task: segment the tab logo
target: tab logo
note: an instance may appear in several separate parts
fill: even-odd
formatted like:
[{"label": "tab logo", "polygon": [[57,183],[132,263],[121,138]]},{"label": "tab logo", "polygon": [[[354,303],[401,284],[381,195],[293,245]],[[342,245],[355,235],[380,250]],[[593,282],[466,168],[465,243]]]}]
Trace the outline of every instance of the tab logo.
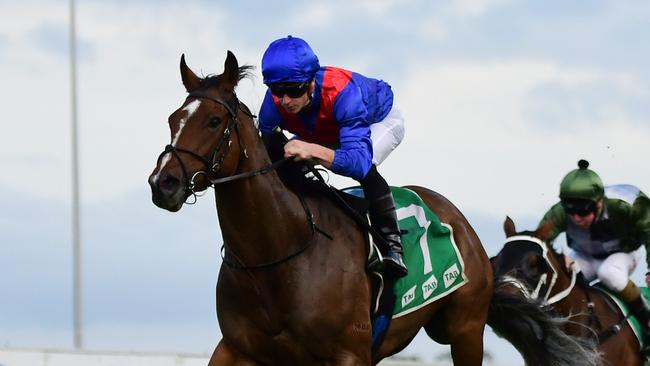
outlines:
[{"label": "tab logo", "polygon": [[415,299],[415,292],[416,286],[413,286],[413,287],[406,291],[402,297],[401,303],[403,308],[405,307]]},{"label": "tab logo", "polygon": [[445,288],[449,287],[452,283],[453,284],[459,275],[460,274],[458,268],[457,264],[455,263],[444,272],[443,276]]},{"label": "tab logo", "polygon": [[435,291],[437,289],[438,283],[437,278],[433,274],[429,279],[424,282],[422,286],[423,296],[425,300],[429,298]]}]

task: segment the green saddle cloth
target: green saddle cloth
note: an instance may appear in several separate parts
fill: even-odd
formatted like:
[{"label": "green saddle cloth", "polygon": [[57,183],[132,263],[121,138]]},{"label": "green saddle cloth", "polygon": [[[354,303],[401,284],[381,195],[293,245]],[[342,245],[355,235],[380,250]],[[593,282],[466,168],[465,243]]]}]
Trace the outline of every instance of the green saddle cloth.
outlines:
[{"label": "green saddle cloth", "polygon": [[[406,234],[402,235],[403,257],[408,269],[408,275],[396,281],[393,289],[396,297],[393,313],[393,318],[399,317],[421,308],[447,295],[468,282],[464,272],[464,265],[458,248],[453,239],[453,228],[448,224],[442,223],[437,215],[432,211],[428,207],[414,191],[400,187],[390,187],[395,200],[399,225]],[[363,198],[363,191],[358,187],[344,189],[346,192]]]},{"label": "green saddle cloth", "polygon": [[[634,315],[630,315],[630,310],[628,305],[624,301],[620,300],[616,294],[612,291],[607,288],[600,282],[595,282],[591,286],[601,291],[610,297],[617,305],[621,311],[624,316],[628,317],[627,320],[628,323],[632,329],[636,336],[642,349],[648,340],[644,339],[643,334],[643,330],[642,325],[639,321]],[[650,303],[650,288],[646,287],[639,287],[642,295],[645,298],[646,302]]]},{"label": "green saddle cloth", "polygon": [[438,216],[432,211],[428,207],[416,193],[408,189],[399,187],[391,187],[396,204],[397,212],[400,228],[408,232],[402,236],[402,244],[404,252],[404,260],[408,269],[408,275],[398,280],[393,288],[397,299],[394,309],[393,318],[407,314],[423,307],[447,295],[467,283],[467,279],[464,273],[464,264],[458,248],[453,238],[453,228],[448,224],[441,222]]}]

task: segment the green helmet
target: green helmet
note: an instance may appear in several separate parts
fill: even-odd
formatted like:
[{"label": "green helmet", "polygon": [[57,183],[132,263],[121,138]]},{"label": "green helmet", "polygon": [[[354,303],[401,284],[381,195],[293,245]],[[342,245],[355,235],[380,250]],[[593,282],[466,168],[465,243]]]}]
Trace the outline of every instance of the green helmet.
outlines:
[{"label": "green helmet", "polygon": [[577,163],[579,168],[572,171],[567,174],[562,181],[560,187],[560,194],[559,196],[561,200],[573,199],[586,200],[596,202],[604,196],[604,186],[599,176],[593,171],[588,168],[589,162],[585,160],[581,160]]}]

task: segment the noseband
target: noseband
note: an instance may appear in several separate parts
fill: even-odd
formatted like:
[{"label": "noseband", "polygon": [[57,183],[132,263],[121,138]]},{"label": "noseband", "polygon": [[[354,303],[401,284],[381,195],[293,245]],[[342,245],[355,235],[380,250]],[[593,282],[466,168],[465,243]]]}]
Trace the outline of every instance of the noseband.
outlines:
[{"label": "noseband", "polygon": [[542,256],[551,269],[552,273],[550,280],[547,286],[548,275],[545,273],[541,275],[536,287],[532,292],[518,279],[511,276],[503,276],[503,279],[516,287],[528,298],[536,300],[540,298],[540,292],[543,286],[547,285],[545,294],[544,294],[542,299],[546,305],[551,305],[563,299],[568,296],[575,286],[577,274],[576,270],[573,266],[571,267],[572,275],[570,285],[565,289],[557,293],[551,297],[549,297],[556,283],[558,276],[558,272],[548,257],[548,247],[546,243],[536,237],[525,235],[518,235],[507,238],[505,244],[513,242],[520,241],[531,242],[541,247],[542,252]]}]

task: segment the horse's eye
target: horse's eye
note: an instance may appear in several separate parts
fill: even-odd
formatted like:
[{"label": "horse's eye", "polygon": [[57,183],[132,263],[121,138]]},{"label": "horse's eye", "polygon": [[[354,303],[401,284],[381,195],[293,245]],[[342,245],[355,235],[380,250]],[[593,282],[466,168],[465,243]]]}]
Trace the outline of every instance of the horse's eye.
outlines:
[{"label": "horse's eye", "polygon": [[221,119],[217,117],[214,117],[210,119],[209,123],[209,127],[214,128],[218,127],[220,125],[221,121]]}]

